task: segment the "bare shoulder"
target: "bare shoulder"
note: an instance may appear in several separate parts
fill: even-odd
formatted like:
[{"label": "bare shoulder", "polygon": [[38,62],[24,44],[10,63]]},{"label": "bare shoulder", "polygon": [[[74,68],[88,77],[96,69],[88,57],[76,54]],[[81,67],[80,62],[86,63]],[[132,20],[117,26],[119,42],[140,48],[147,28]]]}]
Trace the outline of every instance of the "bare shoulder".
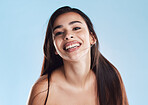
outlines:
[{"label": "bare shoulder", "polygon": [[47,94],[48,84],[48,75],[42,75],[44,76],[40,76],[39,78],[32,87],[29,98],[28,103],[28,105],[43,105]]}]

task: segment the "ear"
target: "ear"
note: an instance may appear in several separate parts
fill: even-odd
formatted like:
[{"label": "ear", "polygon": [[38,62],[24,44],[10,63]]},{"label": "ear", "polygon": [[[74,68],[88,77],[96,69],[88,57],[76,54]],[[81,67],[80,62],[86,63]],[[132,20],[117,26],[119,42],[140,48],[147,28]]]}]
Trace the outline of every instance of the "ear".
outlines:
[{"label": "ear", "polygon": [[90,44],[93,45],[96,43],[96,39],[91,31],[90,38]]}]

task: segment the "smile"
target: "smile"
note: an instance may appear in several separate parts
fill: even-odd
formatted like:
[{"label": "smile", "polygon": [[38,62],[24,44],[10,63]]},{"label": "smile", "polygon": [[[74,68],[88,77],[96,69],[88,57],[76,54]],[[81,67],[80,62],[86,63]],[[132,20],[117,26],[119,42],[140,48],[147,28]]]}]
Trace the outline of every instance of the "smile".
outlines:
[{"label": "smile", "polygon": [[81,45],[81,43],[77,41],[73,41],[69,42],[65,44],[63,49],[66,51],[71,52],[77,50]]}]

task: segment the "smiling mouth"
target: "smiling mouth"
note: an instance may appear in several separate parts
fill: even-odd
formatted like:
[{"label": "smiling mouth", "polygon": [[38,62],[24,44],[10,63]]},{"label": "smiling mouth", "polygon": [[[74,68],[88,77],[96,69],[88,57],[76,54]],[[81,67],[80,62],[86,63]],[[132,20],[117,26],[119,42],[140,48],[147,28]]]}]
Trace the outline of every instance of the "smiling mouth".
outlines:
[{"label": "smiling mouth", "polygon": [[81,43],[76,41],[71,41],[73,42],[69,42],[65,44],[63,49],[66,51],[71,52],[77,50],[81,45]]}]

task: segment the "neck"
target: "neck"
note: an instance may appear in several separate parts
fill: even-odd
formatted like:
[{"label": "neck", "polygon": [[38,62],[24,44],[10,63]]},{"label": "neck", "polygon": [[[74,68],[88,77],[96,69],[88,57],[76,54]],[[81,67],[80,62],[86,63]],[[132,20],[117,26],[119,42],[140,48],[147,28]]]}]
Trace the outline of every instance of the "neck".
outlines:
[{"label": "neck", "polygon": [[88,54],[89,56],[85,56],[80,59],[81,60],[75,61],[67,61],[63,60],[64,64],[63,69],[64,76],[67,82],[71,85],[75,87],[79,88],[83,89],[81,88],[86,88],[88,83],[89,83],[89,82],[91,78],[90,78],[92,75],[92,71],[90,69],[90,61],[91,63],[90,59],[91,61],[90,57],[90,54]]}]

